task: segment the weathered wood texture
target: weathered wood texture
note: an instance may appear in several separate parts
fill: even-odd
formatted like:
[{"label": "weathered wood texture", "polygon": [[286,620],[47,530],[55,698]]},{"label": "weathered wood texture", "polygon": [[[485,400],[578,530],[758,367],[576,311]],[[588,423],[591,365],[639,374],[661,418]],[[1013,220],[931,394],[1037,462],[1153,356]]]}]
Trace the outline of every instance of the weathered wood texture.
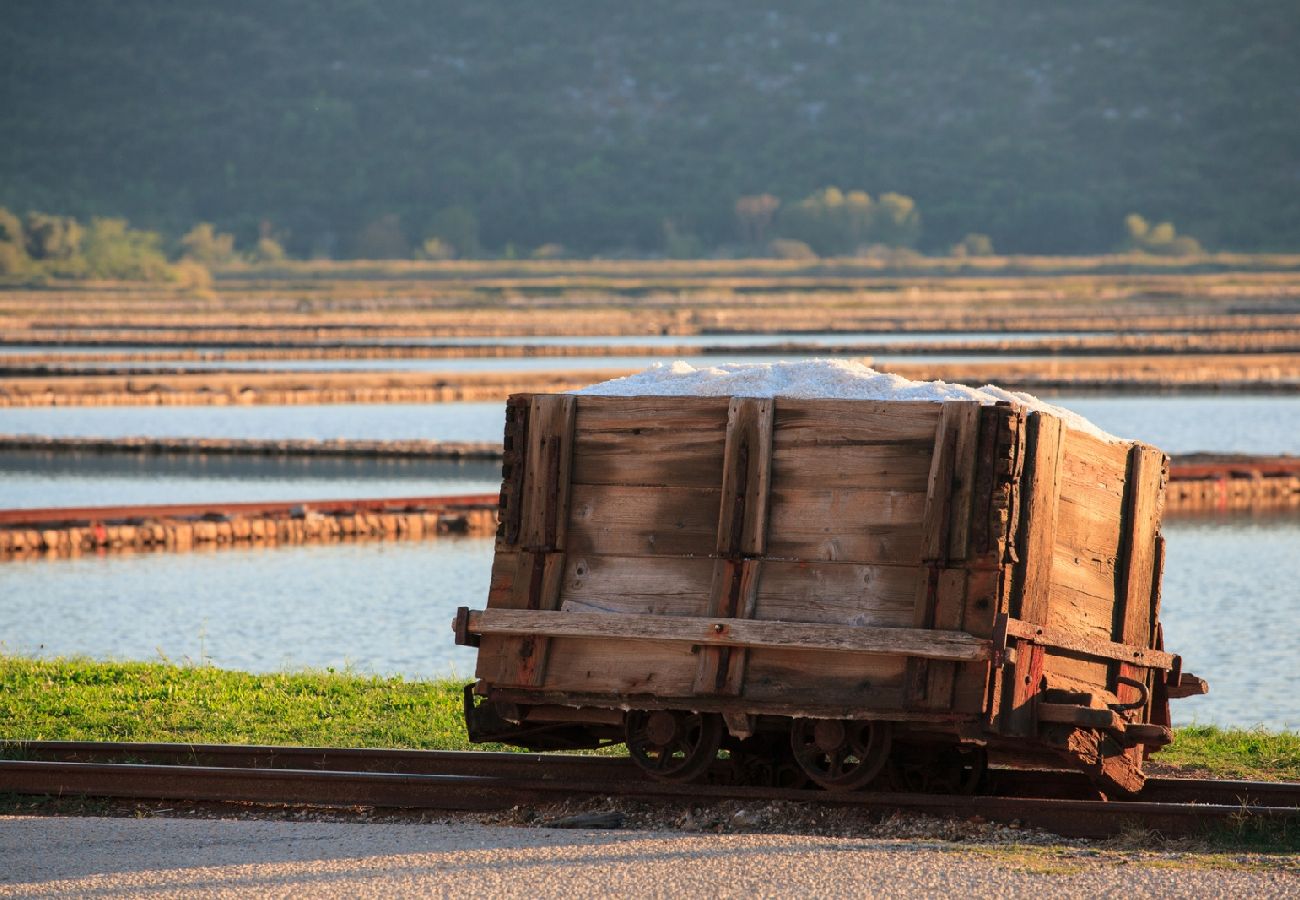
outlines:
[{"label": "weathered wood texture", "polygon": [[[1008,734],[1034,734],[1042,689],[1052,686],[1102,698],[1116,696],[1119,644],[1150,648],[1157,590],[1162,456],[1149,448],[1103,441],[1067,428],[1057,418],[1000,405],[729,398],[530,396],[510,400],[502,497],[502,524],[488,605],[488,628],[480,645],[479,676],[492,687],[538,690],[539,696],[696,697],[735,713],[857,708],[870,715],[988,717]],[[996,617],[1009,613],[1035,632],[1011,668],[991,667],[986,659]],[[1050,707],[1052,722],[1074,715]]]}]

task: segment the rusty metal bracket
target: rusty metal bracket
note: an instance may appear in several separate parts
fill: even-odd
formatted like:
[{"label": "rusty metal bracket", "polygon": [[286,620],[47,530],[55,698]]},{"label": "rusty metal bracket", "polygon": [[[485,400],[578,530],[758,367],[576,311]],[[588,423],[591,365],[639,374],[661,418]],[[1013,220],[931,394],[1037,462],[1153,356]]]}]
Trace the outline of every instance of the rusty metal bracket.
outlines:
[{"label": "rusty metal bracket", "polygon": [[1146,684],[1139,680],[1120,675],[1116,677],[1118,683],[1132,687],[1139,691],[1139,699],[1126,703],[1118,703],[1108,704],[1109,709],[1118,712],[1126,712],[1144,708],[1150,700],[1150,692]]}]

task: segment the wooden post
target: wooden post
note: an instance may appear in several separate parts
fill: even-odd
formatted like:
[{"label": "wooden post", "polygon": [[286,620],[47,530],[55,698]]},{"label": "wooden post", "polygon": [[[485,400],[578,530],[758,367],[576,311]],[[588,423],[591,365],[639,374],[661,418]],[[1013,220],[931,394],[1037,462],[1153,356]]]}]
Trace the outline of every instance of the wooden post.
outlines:
[{"label": "wooden post", "polygon": [[[1117,597],[1113,637],[1116,642],[1141,647],[1151,647],[1162,563],[1159,527],[1164,489],[1168,472],[1168,459],[1163,453],[1150,446],[1137,444],[1129,452],[1128,485],[1120,575],[1120,590]],[[1149,691],[1153,686],[1151,671],[1121,663],[1112,667],[1111,688],[1121,703],[1133,702],[1141,696],[1138,689],[1118,681],[1119,676],[1146,683]]]},{"label": "wooden post", "polygon": [[[918,586],[913,622],[915,628],[961,627],[966,585],[966,570],[949,570],[945,568],[952,558],[964,559],[968,548],[974,491],[974,480],[981,407],[977,402],[944,402],[938,422],[927,487],[926,506],[923,520],[921,561],[924,573]],[[932,663],[926,660],[913,658],[908,660],[907,697],[912,705],[940,708],[951,707],[955,668],[952,663]]]},{"label": "wooden post", "polygon": [[[710,617],[750,618],[754,613],[760,564],[759,558],[766,550],[774,409],[774,400],[732,397],[729,405],[716,550],[717,555],[708,608]],[[694,689],[698,694],[740,695],[749,651],[745,648],[701,647]]]},{"label": "wooden post", "polygon": [[[564,541],[566,535],[576,397],[562,395],[532,395],[522,429],[516,429],[515,437],[524,441],[524,451],[515,464],[520,469],[517,535],[519,548],[512,586],[511,609],[549,611],[558,608],[561,581],[565,565]],[[500,685],[534,687],[543,684],[551,638],[531,636],[503,637],[501,646],[480,651],[480,659],[495,653],[501,661]]]},{"label": "wooden post", "polygon": [[[1013,617],[1036,624],[1047,624],[1053,559],[1056,545],[1056,523],[1061,484],[1061,465],[1064,443],[1064,430],[1059,419],[1041,412],[1029,415],[1027,426],[1025,482],[1021,501],[1023,517],[1019,531],[1019,562],[1016,568],[1017,589],[1012,596]],[[1009,707],[1002,711],[1000,730],[1007,735],[1032,736],[1037,732],[1036,704],[1043,677],[1043,652],[1041,646],[1021,644],[1019,648],[1010,690]]]}]

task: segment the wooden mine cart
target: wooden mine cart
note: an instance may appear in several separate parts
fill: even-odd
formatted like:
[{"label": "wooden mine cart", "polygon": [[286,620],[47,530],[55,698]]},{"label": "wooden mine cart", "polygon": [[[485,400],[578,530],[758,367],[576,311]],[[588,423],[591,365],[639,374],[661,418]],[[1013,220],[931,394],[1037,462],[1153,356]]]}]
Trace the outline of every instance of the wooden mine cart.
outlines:
[{"label": "wooden mine cart", "polygon": [[1205,690],[1162,645],[1158,613],[1164,543],[1159,531],[1168,460],[1150,445],[1105,442],[1052,416],[1004,404],[674,397],[610,397],[533,394],[508,400],[499,529],[487,609],[457,614],[457,641],[478,647],[477,683],[465,692],[470,737],[542,749],[626,742],[632,758],[656,777],[687,780],[729,764],[745,778],[852,790],[874,780],[898,789],[974,790],[989,757],[1009,765],[1068,766],[1085,771],[1106,791],[1129,793],[1141,788],[1143,756],[1170,741],[1168,699]]}]

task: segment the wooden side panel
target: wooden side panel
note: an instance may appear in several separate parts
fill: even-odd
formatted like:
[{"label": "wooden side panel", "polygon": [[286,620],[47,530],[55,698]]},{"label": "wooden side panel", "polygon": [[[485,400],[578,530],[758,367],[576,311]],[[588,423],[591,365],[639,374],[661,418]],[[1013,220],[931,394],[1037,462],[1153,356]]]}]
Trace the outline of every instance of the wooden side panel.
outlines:
[{"label": "wooden side panel", "polygon": [[599,612],[677,616],[702,616],[707,614],[715,561],[707,558],[684,559],[613,556],[580,556],[570,552],[561,586],[560,610],[579,612]]},{"label": "wooden side panel", "polygon": [[576,485],[642,485],[718,489],[722,481],[722,467],[729,402],[727,398],[611,398],[582,396],[577,398],[575,450],[571,481]]},{"label": "wooden side panel", "polygon": [[[1048,616],[1045,624],[1080,635],[1111,639],[1125,517],[1124,501],[1130,444],[1106,442],[1084,432],[1068,429],[1063,436],[1065,445]],[[1085,684],[1104,691],[1108,686],[1109,665],[1089,658],[1056,651],[1048,653],[1044,669],[1052,682]]]},{"label": "wooden side panel", "polygon": [[909,565],[919,564],[920,558],[925,493],[839,488],[835,489],[791,488],[782,480],[776,480],[772,493],[767,555],[776,558]]},{"label": "wooden side panel", "polygon": [[887,627],[910,627],[916,587],[922,571],[919,567],[874,566],[843,563],[810,563],[770,560],[764,560],[756,589],[754,618],[762,620]]},{"label": "wooden side panel", "polygon": [[606,485],[573,485],[571,494],[567,546],[573,553],[588,555],[707,556],[713,552],[717,529],[717,516],[721,493],[718,489],[673,487]]},{"label": "wooden side panel", "polygon": [[686,643],[559,637],[551,639],[551,650],[544,687],[549,691],[598,694],[647,695],[686,697],[693,693],[698,660],[690,645]]},{"label": "wooden side panel", "polygon": [[756,702],[768,702],[810,707],[841,705],[878,709],[900,709],[906,665],[905,658],[845,652],[823,652],[800,650],[764,649],[751,650],[745,684],[744,696]]}]

